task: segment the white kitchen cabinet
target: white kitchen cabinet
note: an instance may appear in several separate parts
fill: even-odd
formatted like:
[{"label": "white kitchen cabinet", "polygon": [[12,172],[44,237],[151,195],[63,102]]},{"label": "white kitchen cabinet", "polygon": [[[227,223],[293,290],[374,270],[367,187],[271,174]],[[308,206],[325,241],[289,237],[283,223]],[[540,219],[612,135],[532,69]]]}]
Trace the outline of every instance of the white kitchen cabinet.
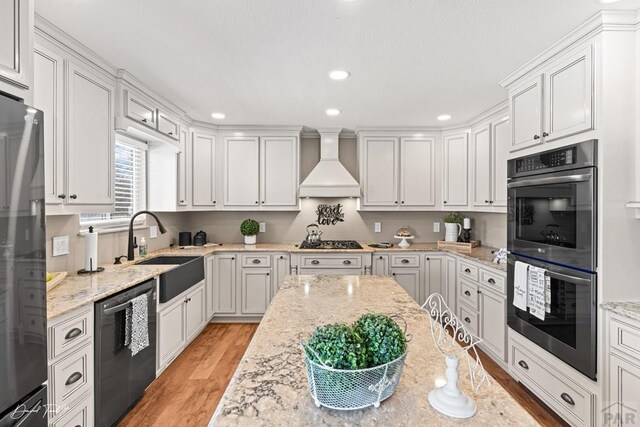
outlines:
[{"label": "white kitchen cabinet", "polygon": [[439,293],[447,302],[448,296],[446,278],[446,262],[449,256],[445,255],[431,255],[429,254],[425,256],[424,263],[424,286],[423,286],[419,303],[421,306],[432,293]]},{"label": "white kitchen cabinet", "polygon": [[492,186],[491,177],[492,179],[490,166],[492,156],[491,147],[491,125],[488,123],[473,129],[471,135],[472,165],[472,204],[475,206],[490,206],[492,198],[491,191]]},{"label": "white kitchen cabinet", "polygon": [[610,420],[610,425],[622,426],[635,424],[638,420],[637,403],[640,392],[640,361],[633,359],[626,359],[615,354],[611,354],[609,358],[609,390],[610,394],[609,399],[610,405],[605,408],[609,413],[605,419]]},{"label": "white kitchen cabinet", "polygon": [[283,281],[285,276],[290,274],[290,255],[287,253],[280,253],[282,254],[275,253],[273,256],[273,267],[274,271],[273,284],[273,295],[274,297]]},{"label": "white kitchen cabinet", "polygon": [[394,279],[416,302],[420,302],[421,284],[421,270],[418,268],[391,268],[391,275]]},{"label": "white kitchen cabinet", "polygon": [[436,172],[435,161],[435,138],[424,138],[412,137],[412,138],[400,138],[400,203],[401,207],[430,207],[435,205],[436,198],[435,193]]},{"label": "white kitchen cabinet", "polygon": [[188,158],[191,148],[189,142],[189,128],[185,125],[181,125],[179,133],[179,148],[180,152],[177,155],[177,206],[189,206],[191,199],[189,192],[189,167]]},{"label": "white kitchen cabinet", "polygon": [[547,69],[545,73],[544,95],[545,101],[545,142],[551,141],[593,129],[593,102],[594,98],[593,75],[592,46],[588,45],[575,53],[564,56],[558,61]]},{"label": "white kitchen cabinet", "polygon": [[542,111],[543,105],[543,76],[537,75],[509,92],[510,113],[512,128],[512,134],[511,151],[515,151],[537,145],[542,143],[543,126],[542,122],[543,118]]},{"label": "white kitchen cabinet", "polygon": [[258,315],[264,314],[271,300],[272,294],[272,270],[269,268],[250,268],[243,268],[241,274],[241,314]]},{"label": "white kitchen cabinet", "polygon": [[205,289],[204,283],[190,289],[186,296],[185,303],[186,307],[185,314],[185,333],[188,341],[189,341],[196,336],[206,322],[206,312]]},{"label": "white kitchen cabinet", "polygon": [[214,313],[216,296],[215,295],[215,258],[212,254],[211,256],[205,258],[205,279],[206,319],[207,321],[211,319]]},{"label": "white kitchen cabinet", "polygon": [[234,207],[259,206],[260,196],[259,192],[260,188],[259,180],[260,174],[260,146],[259,137],[225,137],[223,151],[223,169],[224,173],[223,184],[224,207]]},{"label": "white kitchen cabinet", "polygon": [[374,253],[372,256],[372,274],[374,275],[389,276],[389,255],[383,254]]},{"label": "white kitchen cabinet", "polygon": [[492,154],[491,159],[491,205],[495,208],[506,208],[507,204],[507,160],[509,151],[510,139],[510,121],[508,116],[491,123],[491,150]]},{"label": "white kitchen cabinet", "polygon": [[221,253],[213,255],[214,261],[214,280],[213,284],[214,314],[236,314],[236,254],[225,254]]},{"label": "white kitchen cabinet", "polygon": [[0,91],[6,92],[25,100],[27,104],[31,104],[30,93],[33,75],[32,62],[32,51],[33,21],[34,7],[33,0],[0,0]]},{"label": "white kitchen cabinet", "polygon": [[112,210],[114,205],[114,145],[115,141],[114,128],[114,84],[96,72],[73,61],[67,61],[67,70],[66,83],[67,87],[66,124],[66,195],[65,202],[71,205],[104,205],[106,210]]},{"label": "white kitchen cabinet", "polygon": [[130,89],[124,89],[124,94],[123,99],[124,115],[129,118],[143,125],[153,129],[157,129],[158,123],[157,114],[158,108],[157,104],[145,96]]},{"label": "white kitchen cabinet", "polygon": [[278,207],[287,206],[294,207],[298,206],[297,188],[299,184],[299,168],[298,137],[261,137],[260,142],[260,205],[264,207]]},{"label": "white kitchen cabinet", "polygon": [[367,137],[362,139],[360,150],[360,173],[363,196],[361,200],[362,207],[394,207],[398,205],[399,178],[399,139],[395,137]]},{"label": "white kitchen cabinet", "polygon": [[468,133],[460,133],[462,134],[446,135],[444,138],[444,160],[443,193],[443,204],[445,209],[450,207],[454,209],[458,207],[467,206],[468,202]]},{"label": "white kitchen cabinet", "polygon": [[43,125],[44,144],[45,154],[45,198],[47,204],[59,205],[63,203],[64,193],[64,79],[64,61],[62,57],[52,50],[36,45],[34,49],[34,83],[33,96],[34,106],[43,111],[45,119]]},{"label": "white kitchen cabinet", "polygon": [[158,313],[158,334],[157,351],[158,355],[157,364],[157,371],[165,368],[182,350],[186,346],[187,338],[185,323],[185,316],[186,308],[183,298],[176,298],[164,307]]},{"label": "white kitchen cabinet", "polygon": [[157,112],[157,118],[158,122],[157,126],[157,130],[161,133],[167,136],[172,139],[177,140],[179,139],[179,119],[170,113],[159,109]]},{"label": "white kitchen cabinet", "polygon": [[507,343],[506,314],[507,303],[505,297],[489,291],[485,289],[479,289],[480,319],[479,333],[483,340],[482,344],[503,361],[507,359],[506,348]]},{"label": "white kitchen cabinet", "polygon": [[446,291],[446,298],[447,304],[451,310],[456,311],[457,305],[457,259],[453,256],[450,255],[446,257],[445,275]]},{"label": "white kitchen cabinet", "polygon": [[217,203],[216,156],[216,141],[215,136],[200,132],[192,132],[191,151],[190,149],[192,170],[191,171],[192,193],[192,202],[193,206],[215,208]]}]

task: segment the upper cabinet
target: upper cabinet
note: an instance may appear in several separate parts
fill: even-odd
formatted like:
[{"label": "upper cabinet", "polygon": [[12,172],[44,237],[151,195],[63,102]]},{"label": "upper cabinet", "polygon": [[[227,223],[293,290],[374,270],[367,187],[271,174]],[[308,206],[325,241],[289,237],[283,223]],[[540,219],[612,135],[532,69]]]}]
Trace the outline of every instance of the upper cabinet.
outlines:
[{"label": "upper cabinet", "polygon": [[123,110],[124,116],[153,129],[157,128],[157,107],[153,102],[142,95],[136,93],[131,89],[123,88],[122,100],[123,104]]},{"label": "upper cabinet", "polygon": [[84,212],[107,212],[114,209],[114,146],[115,138],[113,126],[115,89],[113,80],[105,73],[88,64],[82,62],[61,48],[37,44],[34,50],[34,106],[42,110],[46,118],[44,126],[45,161],[45,182],[47,214],[68,214]]},{"label": "upper cabinet", "polygon": [[472,192],[472,202],[474,206],[489,206],[491,202],[491,169],[488,167],[491,163],[491,128],[490,124],[486,124],[473,129],[471,133],[471,147],[473,155],[472,170],[473,179]]},{"label": "upper cabinet", "polygon": [[360,182],[364,195],[359,203],[362,210],[423,210],[434,209],[436,204],[436,138],[432,136],[424,137],[380,136],[360,135],[358,143],[358,148],[360,172]]},{"label": "upper cabinet", "polygon": [[33,0],[0,0],[0,90],[22,99],[28,104],[32,103],[31,89],[33,77],[32,61],[33,33]]},{"label": "upper cabinet", "polygon": [[494,207],[506,208],[507,204],[507,160],[509,151],[510,137],[509,131],[510,129],[510,122],[509,117],[504,117],[491,123],[491,205]]},{"label": "upper cabinet", "polygon": [[467,206],[468,200],[468,133],[464,133],[448,135],[444,136],[444,141],[443,145],[444,155],[443,190],[443,207],[446,209],[450,207],[454,209]]},{"label": "upper cabinet", "polygon": [[193,131],[190,149],[191,159],[192,205],[195,207],[204,207],[215,208],[218,202],[217,197],[216,137],[206,133]]},{"label": "upper cabinet", "polygon": [[299,209],[297,190],[299,183],[299,135],[279,136],[266,136],[255,135],[251,136],[224,136],[222,155],[224,209],[233,210],[295,210]]},{"label": "upper cabinet", "polygon": [[594,105],[593,46],[590,44],[564,56],[543,68],[541,72],[509,90],[510,112],[512,123],[512,136],[511,151],[530,147],[594,129]]}]

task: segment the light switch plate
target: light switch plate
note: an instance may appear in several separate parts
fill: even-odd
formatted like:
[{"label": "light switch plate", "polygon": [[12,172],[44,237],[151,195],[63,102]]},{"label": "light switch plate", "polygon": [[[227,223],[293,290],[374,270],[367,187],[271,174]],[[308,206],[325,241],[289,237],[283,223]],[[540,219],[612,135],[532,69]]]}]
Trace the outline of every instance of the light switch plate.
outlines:
[{"label": "light switch plate", "polygon": [[259,232],[263,233],[266,232],[266,222],[260,222],[259,225]]},{"label": "light switch plate", "polygon": [[381,232],[381,222],[375,222],[374,225],[374,232],[379,233]]},{"label": "light switch plate", "polygon": [[152,239],[157,238],[158,236],[158,227],[156,226],[150,226],[149,229],[149,238]]},{"label": "light switch plate", "polygon": [[433,232],[440,232],[440,223],[438,222],[434,222],[433,225]]},{"label": "light switch plate", "polygon": [[65,255],[69,254],[69,235],[65,236],[57,236],[53,237],[53,245],[52,256],[58,256]]}]

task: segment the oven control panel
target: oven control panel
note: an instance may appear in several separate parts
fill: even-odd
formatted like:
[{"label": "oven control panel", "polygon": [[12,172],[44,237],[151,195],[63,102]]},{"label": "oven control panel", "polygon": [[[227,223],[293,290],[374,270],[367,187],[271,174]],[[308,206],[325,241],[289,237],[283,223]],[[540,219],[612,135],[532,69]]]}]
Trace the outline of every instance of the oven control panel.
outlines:
[{"label": "oven control panel", "polygon": [[567,148],[543,153],[518,159],[515,161],[515,173],[536,171],[565,166],[572,165],[577,162],[577,149],[575,146]]}]

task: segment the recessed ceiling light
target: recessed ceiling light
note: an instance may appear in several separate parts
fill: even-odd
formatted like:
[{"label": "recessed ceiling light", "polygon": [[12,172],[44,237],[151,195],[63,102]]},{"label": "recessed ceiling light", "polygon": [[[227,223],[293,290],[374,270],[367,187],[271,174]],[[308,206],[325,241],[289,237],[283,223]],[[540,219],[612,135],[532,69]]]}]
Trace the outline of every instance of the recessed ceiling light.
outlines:
[{"label": "recessed ceiling light", "polygon": [[442,114],[437,117],[437,120],[441,121],[445,121],[451,119],[451,115],[446,114]]},{"label": "recessed ceiling light", "polygon": [[343,80],[347,79],[350,75],[350,72],[349,72],[345,70],[333,70],[329,72],[329,77],[334,80]]},{"label": "recessed ceiling light", "polygon": [[223,119],[227,116],[223,113],[220,113],[216,112],[211,114],[211,117],[215,119]]},{"label": "recessed ceiling light", "polygon": [[326,114],[330,116],[336,116],[340,114],[341,112],[340,110],[333,108],[331,108],[326,110]]}]

